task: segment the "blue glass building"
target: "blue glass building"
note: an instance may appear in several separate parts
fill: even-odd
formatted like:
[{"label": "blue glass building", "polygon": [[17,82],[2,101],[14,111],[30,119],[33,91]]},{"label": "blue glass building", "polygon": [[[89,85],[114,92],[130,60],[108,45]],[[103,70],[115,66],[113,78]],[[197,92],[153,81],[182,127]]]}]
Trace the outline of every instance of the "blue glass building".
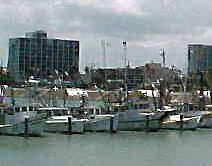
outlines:
[{"label": "blue glass building", "polygon": [[210,82],[212,81],[211,77],[212,71],[212,46],[210,45],[193,44],[189,44],[191,45],[188,45],[188,75],[192,80],[196,80],[200,79],[200,74],[203,74],[205,79],[209,81]]},{"label": "blue glass building", "polygon": [[8,71],[9,75],[13,77],[17,81],[22,81],[26,80],[30,76],[41,78],[47,78],[52,75],[54,75],[56,70],[59,74],[63,74],[66,72],[70,74],[73,72],[79,72],[79,41],[71,40],[67,40],[53,39],[47,38],[47,33],[43,31],[37,31],[33,32],[25,33],[25,37],[13,38],[9,39],[9,46],[8,67]]}]

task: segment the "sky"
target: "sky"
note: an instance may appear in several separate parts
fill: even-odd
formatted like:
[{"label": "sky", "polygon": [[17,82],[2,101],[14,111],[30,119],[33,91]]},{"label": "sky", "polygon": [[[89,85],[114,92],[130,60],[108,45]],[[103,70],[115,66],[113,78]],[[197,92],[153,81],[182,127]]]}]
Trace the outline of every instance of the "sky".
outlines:
[{"label": "sky", "polygon": [[103,67],[104,63],[103,52],[101,41],[105,40],[106,46],[106,67],[123,67],[124,63],[124,50],[122,44],[123,41],[127,41],[127,46],[126,55],[130,65],[134,67],[143,65],[152,62],[162,62],[162,58],[159,51],[164,48],[166,55],[166,65],[170,66],[174,65],[178,68],[185,69],[187,62],[187,45],[191,43],[206,44],[212,44],[212,23],[211,18],[212,0],[44,0],[38,0],[34,1],[30,0],[0,0],[0,57],[5,67],[7,65],[8,51],[8,46],[9,38],[18,37],[22,37],[28,32],[39,30],[45,30],[50,38],[54,38],[76,40],[80,40],[80,70],[83,71],[86,66]]}]

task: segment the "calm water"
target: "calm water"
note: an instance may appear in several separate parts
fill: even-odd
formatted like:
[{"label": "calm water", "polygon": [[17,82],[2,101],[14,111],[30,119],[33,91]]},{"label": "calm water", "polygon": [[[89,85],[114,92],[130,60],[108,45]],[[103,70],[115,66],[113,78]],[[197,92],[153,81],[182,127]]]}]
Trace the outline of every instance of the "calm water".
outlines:
[{"label": "calm water", "polygon": [[212,130],[202,130],[200,131],[190,131],[181,133],[173,131],[169,132],[146,133],[144,132],[123,132],[115,134],[103,133],[89,133],[82,135],[72,135],[72,136],[56,134],[45,134],[45,137],[41,138],[29,138],[0,136],[0,165],[3,166],[212,166]]}]

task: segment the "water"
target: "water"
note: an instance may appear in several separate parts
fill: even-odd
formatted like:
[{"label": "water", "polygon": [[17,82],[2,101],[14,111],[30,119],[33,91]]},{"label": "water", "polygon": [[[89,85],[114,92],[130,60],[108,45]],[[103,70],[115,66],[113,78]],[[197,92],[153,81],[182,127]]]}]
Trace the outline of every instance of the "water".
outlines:
[{"label": "water", "polygon": [[212,130],[202,130],[200,131],[189,131],[181,133],[176,131],[151,133],[139,132],[121,132],[116,134],[102,133],[88,133],[81,135],[75,135],[45,134],[45,137],[39,138],[26,138],[18,137],[0,136],[0,165],[3,166],[180,166],[207,166],[212,165],[212,156],[211,158],[212,150],[211,146],[212,134]]}]

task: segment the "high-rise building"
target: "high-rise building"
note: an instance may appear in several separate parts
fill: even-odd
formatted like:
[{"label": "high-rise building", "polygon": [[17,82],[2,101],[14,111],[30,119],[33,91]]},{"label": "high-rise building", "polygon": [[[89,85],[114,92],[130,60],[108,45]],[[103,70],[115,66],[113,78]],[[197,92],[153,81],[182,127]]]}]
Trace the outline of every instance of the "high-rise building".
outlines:
[{"label": "high-rise building", "polygon": [[48,78],[48,77],[56,74],[59,75],[63,75],[64,73],[72,75],[79,72],[79,41],[71,40],[64,40],[47,38],[47,33],[43,31],[37,31],[33,32],[29,32],[25,34],[25,37],[13,38],[9,39],[9,48],[8,67],[8,71],[9,75],[13,77],[17,81],[23,81],[27,79],[31,76],[42,78]]},{"label": "high-rise building", "polygon": [[188,45],[188,75],[191,79],[193,81],[197,81],[199,82],[202,76],[204,76],[204,80],[208,81],[209,84],[212,80],[212,46],[210,45],[193,44],[189,44],[191,45]]}]

